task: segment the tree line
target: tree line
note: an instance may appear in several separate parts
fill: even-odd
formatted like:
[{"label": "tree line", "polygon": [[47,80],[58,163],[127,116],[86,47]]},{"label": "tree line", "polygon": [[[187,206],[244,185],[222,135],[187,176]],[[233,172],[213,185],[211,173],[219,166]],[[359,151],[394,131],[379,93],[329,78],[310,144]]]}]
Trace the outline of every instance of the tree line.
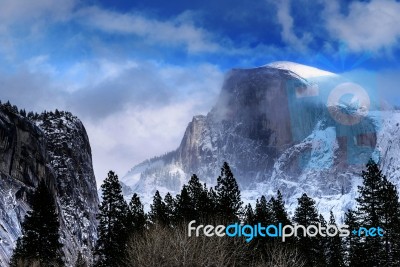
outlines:
[{"label": "tree line", "polygon": [[[387,266],[400,266],[400,206],[396,187],[382,173],[377,163],[370,160],[362,173],[363,183],[358,189],[359,195],[356,199],[356,208],[345,213],[343,224],[349,225],[350,235],[345,237],[335,236],[304,236],[300,231],[298,236],[287,238],[285,242],[278,238],[256,237],[248,244],[244,238],[212,237],[188,237],[187,224],[194,219],[198,224],[225,225],[238,222],[253,225],[259,223],[263,225],[289,225],[298,224],[307,227],[311,225],[337,225],[336,219],[332,211],[328,221],[318,213],[316,202],[305,193],[300,197],[294,214],[291,218],[285,208],[284,198],[279,190],[271,199],[264,196],[257,199],[254,208],[250,204],[243,206],[239,187],[228,163],[224,163],[215,187],[208,187],[194,174],[175,197],[168,193],[163,197],[156,190],[149,212],[146,213],[138,195],[134,194],[128,204],[124,199],[118,177],[113,171],[109,172],[101,187],[103,193],[98,216],[98,239],[93,255],[94,259],[86,259],[80,254],[76,262],[76,266],[117,266],[269,266],[296,267]],[[64,266],[58,234],[57,213],[55,207],[42,212],[44,205],[44,198],[33,205],[23,224],[23,236],[19,239],[11,261],[11,266],[31,266],[30,262],[39,262],[39,266]],[[378,227],[384,228],[384,236],[370,235],[363,232],[359,235],[357,231],[361,227],[367,228]],[[43,194],[45,186],[41,183],[33,197]],[[46,204],[51,197],[47,194]],[[45,224],[40,220],[45,220],[50,226]]]},{"label": "tree line", "polygon": [[8,100],[6,103],[2,103],[0,99],[0,110],[22,116],[22,117],[26,118],[31,121],[42,120],[45,122],[47,122],[54,116],[58,118],[63,116],[70,117],[74,117],[71,112],[65,111],[60,111],[56,108],[54,112],[45,110],[43,112],[39,113],[31,111],[28,112],[24,109],[18,109],[17,105],[12,105]]}]

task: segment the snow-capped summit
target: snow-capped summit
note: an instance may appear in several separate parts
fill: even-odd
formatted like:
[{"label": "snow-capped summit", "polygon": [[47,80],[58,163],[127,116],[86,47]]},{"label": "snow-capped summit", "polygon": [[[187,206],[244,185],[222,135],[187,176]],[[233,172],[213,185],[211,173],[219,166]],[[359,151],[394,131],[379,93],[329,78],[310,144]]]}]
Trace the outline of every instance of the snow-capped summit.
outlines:
[{"label": "snow-capped summit", "polygon": [[325,76],[335,76],[337,75],[333,73],[313,67],[293,62],[287,61],[275,61],[277,62],[273,62],[266,65],[264,66],[280,69],[288,70],[296,74],[301,77],[306,79]]},{"label": "snow-capped summit", "polygon": [[[209,186],[214,185],[224,160],[229,163],[240,185],[244,203],[254,203],[261,195],[272,196],[280,189],[291,212],[297,204],[297,198],[304,193],[316,199],[319,210],[323,215],[329,215],[330,209],[339,214],[353,207],[361,172],[369,159],[381,155],[390,155],[390,158],[382,158],[382,167],[387,177],[395,177],[399,168],[394,164],[398,150],[397,146],[392,145],[390,140],[399,140],[398,136],[390,134],[399,131],[400,119],[399,114],[385,113],[377,109],[361,115],[357,111],[354,118],[352,110],[344,109],[339,105],[348,98],[334,97],[333,105],[326,105],[333,88],[317,82],[341,81],[339,76],[323,70],[290,62],[275,62],[265,66],[249,69],[234,69],[227,74],[218,100],[213,109],[205,116],[197,116],[189,123],[180,145],[177,149],[163,156],[146,161],[134,168],[121,180],[130,186],[131,191],[140,194],[145,203],[150,203],[155,191],[177,193],[194,172]],[[359,109],[365,106],[360,97],[347,99],[350,106]],[[322,76],[330,78],[317,79]],[[394,181],[398,186],[400,181]]]}]

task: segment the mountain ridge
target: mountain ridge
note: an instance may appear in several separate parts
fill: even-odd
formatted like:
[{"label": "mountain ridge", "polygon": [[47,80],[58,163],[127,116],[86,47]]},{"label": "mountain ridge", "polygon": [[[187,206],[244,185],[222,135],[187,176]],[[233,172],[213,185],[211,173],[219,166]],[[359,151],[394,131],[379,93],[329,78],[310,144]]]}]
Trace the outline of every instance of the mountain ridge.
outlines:
[{"label": "mountain ridge", "polygon": [[[288,206],[292,207],[296,202],[298,191],[307,192],[313,197],[318,197],[327,193],[320,201],[324,213],[328,213],[328,203],[339,206],[328,199],[334,198],[342,203],[340,207],[335,208],[339,214],[352,205],[350,196],[355,194],[357,182],[363,166],[374,154],[377,147],[379,116],[364,116],[356,125],[348,125],[332,116],[326,105],[331,89],[320,82],[315,74],[310,81],[289,69],[294,65],[284,68],[281,63],[279,68],[269,65],[251,69],[234,69],[227,73],[219,98],[216,104],[206,116],[195,116],[188,125],[180,145],[166,157],[161,156],[152,161],[146,161],[133,168],[120,181],[130,185],[130,192],[140,193],[146,203],[150,203],[152,195],[156,189],[165,194],[168,192],[177,193],[181,185],[187,181],[193,172],[209,185],[214,185],[223,162],[227,161],[231,166],[241,186],[245,202],[253,203],[261,194],[273,195],[278,189],[282,191]],[[327,71],[315,71],[330,79],[328,85],[343,83],[343,79],[335,74],[326,75]],[[347,112],[346,105],[335,112]],[[321,188],[306,187],[312,182]],[[353,162],[351,157],[359,158],[359,162]],[[303,69],[308,66],[293,64]],[[329,166],[330,172],[320,166]],[[314,143],[322,142],[319,148]],[[340,192],[338,197],[334,192]]]}]

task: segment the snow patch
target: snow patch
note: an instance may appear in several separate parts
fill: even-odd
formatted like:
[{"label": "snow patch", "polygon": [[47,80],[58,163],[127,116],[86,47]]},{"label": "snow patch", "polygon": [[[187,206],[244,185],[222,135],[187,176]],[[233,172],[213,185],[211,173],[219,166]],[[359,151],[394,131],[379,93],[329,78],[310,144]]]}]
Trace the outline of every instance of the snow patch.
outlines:
[{"label": "snow patch", "polygon": [[318,77],[327,76],[337,76],[336,74],[323,70],[305,65],[299,64],[294,62],[284,61],[275,61],[277,62],[273,62],[266,65],[264,66],[280,69],[288,70],[296,74],[305,79]]}]

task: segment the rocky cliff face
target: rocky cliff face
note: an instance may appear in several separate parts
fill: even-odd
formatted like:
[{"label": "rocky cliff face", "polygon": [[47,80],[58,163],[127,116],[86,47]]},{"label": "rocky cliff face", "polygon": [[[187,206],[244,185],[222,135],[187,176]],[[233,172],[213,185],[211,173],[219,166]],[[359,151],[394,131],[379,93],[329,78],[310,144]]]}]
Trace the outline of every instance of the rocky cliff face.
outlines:
[{"label": "rocky cliff face", "polygon": [[[246,186],[256,179],[256,174],[262,172],[266,175],[269,173],[264,170],[271,170],[274,160],[281,151],[293,142],[290,125],[290,118],[285,81],[292,78],[288,72],[270,68],[259,68],[246,70],[233,70],[227,76],[218,101],[212,111],[205,117],[195,117],[188,127],[182,142],[177,151],[177,160],[182,163],[184,171],[189,173],[194,171],[205,177],[214,177],[218,172],[223,161],[229,161],[236,169],[237,175],[242,185]],[[211,173],[204,173],[201,168],[207,165],[215,170]],[[295,79],[301,85],[305,84],[300,80]],[[264,176],[257,178],[263,180]]]},{"label": "rocky cliff face", "polygon": [[[380,145],[391,151],[392,146],[383,145],[379,136],[381,132],[385,132],[386,118],[393,117],[393,112],[384,116],[378,111],[372,111],[366,116],[359,116],[358,107],[337,102],[332,106],[328,106],[335,85],[345,83],[341,78],[331,73],[323,72],[324,77],[304,79],[301,72],[295,73],[289,67],[272,65],[253,69],[236,69],[227,74],[219,99],[213,109],[205,116],[195,116],[188,126],[181,143],[177,150],[145,162],[133,168],[121,181],[131,188],[126,192],[139,192],[147,202],[151,202],[151,197],[156,189],[164,193],[168,191],[176,193],[193,172],[198,174],[201,179],[211,185],[215,184],[222,163],[226,161],[230,164],[241,187],[246,202],[252,202],[262,194],[269,195],[275,194],[278,189],[282,191],[287,200],[287,204],[292,208],[297,204],[297,199],[304,191],[316,199],[322,212],[328,213],[332,208],[339,213],[352,205],[362,168],[369,158],[378,156]],[[356,116],[357,120],[351,121],[348,116]]]},{"label": "rocky cliff face", "polygon": [[67,263],[71,265],[74,261],[79,251],[84,255],[90,257],[96,238],[96,221],[95,216],[98,210],[98,201],[95,178],[92,167],[91,150],[86,132],[81,122],[70,113],[60,112],[37,115],[21,116],[17,110],[9,105],[2,105],[0,109],[0,173],[1,177],[0,184],[0,266],[6,266],[16,240],[21,234],[21,223],[29,207],[26,200],[41,179],[46,179],[52,190],[56,199],[61,223],[61,236]]},{"label": "rocky cliff face", "polygon": [[[181,143],[177,150],[159,158],[155,158],[150,162],[146,162],[131,171],[123,180],[128,185],[145,192],[154,192],[154,180],[164,182],[158,182],[158,186],[164,186],[169,190],[179,190],[184,180],[193,173],[200,175],[208,183],[213,184],[224,161],[228,161],[232,166],[241,185],[246,187],[257,181],[264,181],[271,173],[274,162],[283,151],[294,143],[291,130],[289,103],[286,81],[291,80],[295,82],[300,86],[306,86],[305,81],[294,76],[289,71],[266,67],[262,68],[239,70],[232,70],[227,76],[220,94],[219,99],[215,106],[207,116],[195,116],[188,126]],[[315,123],[316,118],[312,117],[308,123]]]}]

